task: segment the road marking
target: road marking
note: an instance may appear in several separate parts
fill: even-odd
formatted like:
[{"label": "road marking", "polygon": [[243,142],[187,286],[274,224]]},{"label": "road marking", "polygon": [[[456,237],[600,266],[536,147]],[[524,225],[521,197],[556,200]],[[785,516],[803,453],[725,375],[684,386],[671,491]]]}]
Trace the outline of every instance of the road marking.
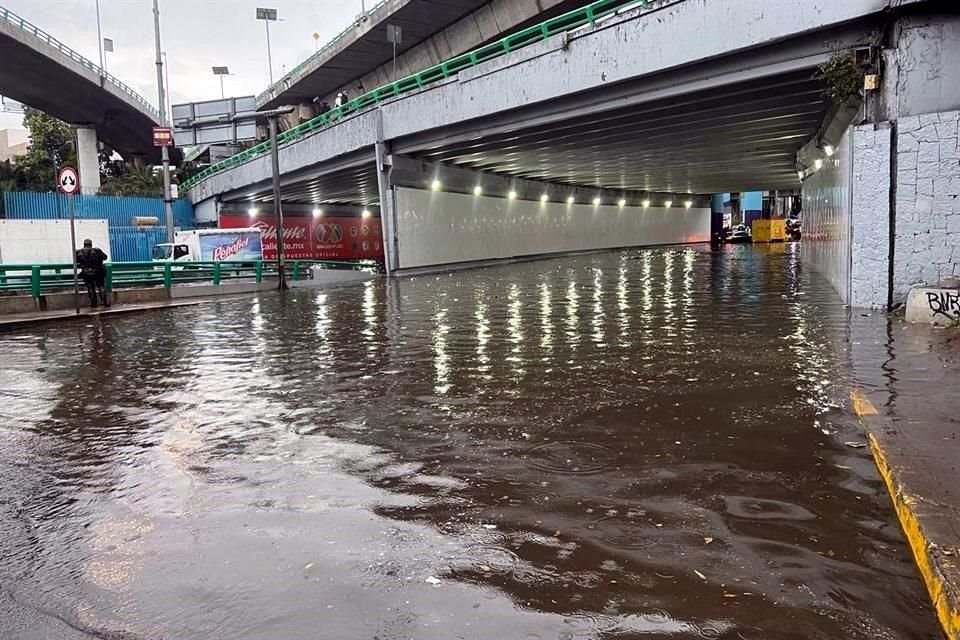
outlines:
[{"label": "road marking", "polygon": [[850,392],[850,397],[854,411],[858,417],[874,415],[878,415],[878,411],[861,390],[857,389],[852,389]]}]

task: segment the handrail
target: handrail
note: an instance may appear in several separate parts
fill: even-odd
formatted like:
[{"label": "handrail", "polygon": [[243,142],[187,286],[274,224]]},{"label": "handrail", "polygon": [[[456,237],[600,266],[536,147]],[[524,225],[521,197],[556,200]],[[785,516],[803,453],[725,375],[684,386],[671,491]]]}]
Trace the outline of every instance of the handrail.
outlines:
[{"label": "handrail", "polygon": [[[312,134],[385,100],[409,93],[457,75],[462,71],[552,37],[595,22],[633,5],[646,6],[650,0],[596,0],[588,5],[511,34],[501,39],[445,61],[417,73],[376,88],[346,103],[287,130],[278,136],[278,147]],[[210,177],[268,152],[270,148],[270,141],[264,141],[251,148],[212,165],[181,183],[181,189],[189,189]]]},{"label": "handrail", "polygon": [[151,115],[156,122],[161,122],[160,112],[147,100],[126,84],[102,68],[36,26],[4,7],[0,7],[0,21],[4,21],[15,26],[39,39],[64,55],[110,82],[126,94],[143,109]]},{"label": "handrail", "polygon": [[[218,286],[225,280],[252,279],[259,283],[266,276],[274,276],[277,272],[275,260],[240,261],[214,261],[180,262],[162,261],[105,263],[106,272],[105,287],[108,291],[118,288],[145,286],[162,286],[168,288],[177,284],[208,282]],[[51,263],[47,264],[0,264],[0,293],[29,291],[35,299],[48,292],[69,289],[73,281],[73,267],[71,263]],[[295,281],[307,278],[307,268],[314,265],[332,269],[367,270],[376,267],[372,263],[306,259],[287,261],[289,280]]]},{"label": "handrail", "polygon": [[[265,90],[256,96],[255,102],[259,105],[262,99],[275,97],[274,89],[294,77],[303,69],[316,59],[323,56],[331,49],[335,47],[345,38],[350,34],[354,32],[358,25],[357,22],[353,22],[336,35],[313,54],[284,75],[281,79],[271,85]],[[366,16],[374,13],[391,0],[382,0],[366,12]]]}]

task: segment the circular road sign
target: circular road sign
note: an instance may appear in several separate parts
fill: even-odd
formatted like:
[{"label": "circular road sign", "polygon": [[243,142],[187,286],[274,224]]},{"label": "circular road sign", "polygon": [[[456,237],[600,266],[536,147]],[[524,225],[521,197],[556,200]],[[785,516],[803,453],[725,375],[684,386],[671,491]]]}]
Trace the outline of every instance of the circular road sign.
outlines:
[{"label": "circular road sign", "polygon": [[58,186],[63,193],[70,195],[76,193],[79,189],[79,179],[77,171],[72,167],[66,166],[60,169],[58,176]]}]

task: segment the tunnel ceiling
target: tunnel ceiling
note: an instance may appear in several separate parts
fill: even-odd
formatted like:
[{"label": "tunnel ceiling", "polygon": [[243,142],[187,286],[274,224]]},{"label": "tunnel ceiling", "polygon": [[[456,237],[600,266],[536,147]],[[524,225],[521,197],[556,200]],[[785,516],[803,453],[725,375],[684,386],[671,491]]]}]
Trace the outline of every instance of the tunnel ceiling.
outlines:
[{"label": "tunnel ceiling", "polygon": [[[418,147],[404,140],[397,144],[416,159],[505,175],[571,185],[624,190],[705,194],[749,190],[791,190],[800,187],[794,164],[795,152],[815,135],[830,106],[811,70],[728,86],[709,93],[699,93],[561,120],[548,125],[518,129],[494,135],[455,138],[456,131],[435,132]],[[375,164],[371,158],[325,176],[287,176],[283,191],[284,202],[309,204],[334,203],[371,205],[379,202]],[[262,184],[251,190],[229,194],[226,201],[270,201],[270,184]],[[484,122],[473,122],[466,127],[481,130]]]},{"label": "tunnel ceiling", "polygon": [[413,154],[419,159],[527,178],[587,186],[629,190],[706,193],[763,189],[794,189],[800,186],[794,163],[795,152],[816,133],[830,105],[810,70],[746,84],[733,85],[708,93],[690,94],[677,99],[653,102],[536,127],[450,144],[441,143]]}]

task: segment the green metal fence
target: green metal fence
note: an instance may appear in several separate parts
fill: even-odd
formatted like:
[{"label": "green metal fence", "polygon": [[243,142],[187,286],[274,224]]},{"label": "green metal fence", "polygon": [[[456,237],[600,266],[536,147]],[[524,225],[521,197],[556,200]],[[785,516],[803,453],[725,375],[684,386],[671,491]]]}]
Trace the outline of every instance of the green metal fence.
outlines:
[{"label": "green metal fence", "polygon": [[[411,92],[454,76],[464,70],[557,35],[595,22],[630,6],[646,6],[649,0],[597,0],[585,6],[509,35],[501,39],[370,91],[340,106],[285,131],[278,136],[279,146],[301,139],[385,100]],[[188,189],[214,175],[267,153],[270,149],[270,141],[264,141],[242,152],[210,166],[182,183],[181,188]]]},{"label": "green metal fence", "polygon": [[124,93],[144,111],[148,113],[156,122],[160,122],[161,118],[159,111],[147,100],[126,84],[96,64],[23,18],[3,7],[0,7],[0,21],[6,22],[30,34],[56,50],[61,54],[102,77]]},{"label": "green metal fence", "polygon": [[[178,285],[205,283],[219,285],[232,281],[247,281],[262,282],[264,278],[277,277],[276,261],[223,261],[182,263],[168,262],[129,262],[107,263],[106,288],[109,292],[115,289],[139,287],[163,287],[168,288]],[[70,263],[54,264],[18,265],[0,265],[0,294],[29,294],[36,298],[46,294],[71,290],[73,285],[73,269]],[[361,263],[319,260],[293,260],[287,262],[288,279],[294,281],[304,280],[310,277],[310,267],[316,266],[329,269],[367,270],[379,269],[374,263]]]}]

